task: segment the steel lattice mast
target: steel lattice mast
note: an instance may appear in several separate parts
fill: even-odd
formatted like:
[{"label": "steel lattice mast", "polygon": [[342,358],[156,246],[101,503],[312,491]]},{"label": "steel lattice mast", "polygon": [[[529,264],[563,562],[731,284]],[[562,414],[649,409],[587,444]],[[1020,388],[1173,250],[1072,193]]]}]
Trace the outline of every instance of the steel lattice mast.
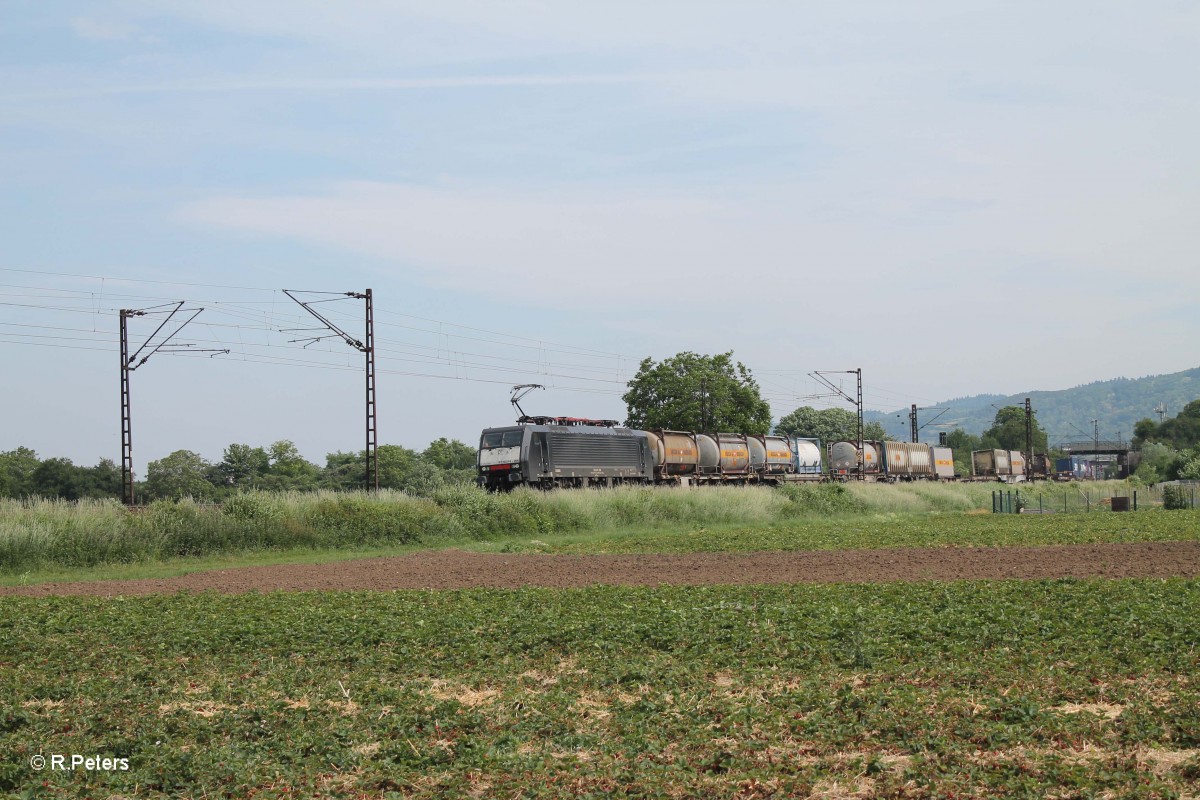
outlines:
[{"label": "steel lattice mast", "polygon": [[[363,292],[306,292],[284,289],[284,293],[307,311],[335,336],[365,355],[365,463],[364,487],[371,492],[379,489],[375,348],[374,343],[373,292],[368,288]],[[313,303],[322,301],[303,301],[296,297],[296,292],[310,294],[334,294],[355,299],[365,300],[365,341],[355,338],[312,307]],[[315,342],[331,336],[316,336],[291,341],[295,342],[302,341]]]}]

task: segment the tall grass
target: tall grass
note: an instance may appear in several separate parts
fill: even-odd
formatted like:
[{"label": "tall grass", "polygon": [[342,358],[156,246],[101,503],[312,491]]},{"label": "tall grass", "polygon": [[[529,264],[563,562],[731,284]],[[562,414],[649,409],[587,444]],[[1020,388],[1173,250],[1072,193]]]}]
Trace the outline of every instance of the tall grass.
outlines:
[{"label": "tall grass", "polygon": [[889,486],[848,484],[798,485],[778,489],[748,488],[671,489],[623,487],[615,489],[542,492],[520,490],[498,496],[470,487],[446,487],[420,499],[394,490],[371,494],[350,492],[278,493],[252,492],[234,496],[220,506],[207,506],[188,501],[156,503],[132,512],[111,500],[0,500],[0,572],[17,573],[50,566],[75,567],[154,561],[213,554],[302,548],[327,549],[395,545],[427,545],[518,536],[634,528],[662,528],[679,525],[770,524],[811,515],[965,511],[990,507],[992,485],[940,485],[915,483]]}]

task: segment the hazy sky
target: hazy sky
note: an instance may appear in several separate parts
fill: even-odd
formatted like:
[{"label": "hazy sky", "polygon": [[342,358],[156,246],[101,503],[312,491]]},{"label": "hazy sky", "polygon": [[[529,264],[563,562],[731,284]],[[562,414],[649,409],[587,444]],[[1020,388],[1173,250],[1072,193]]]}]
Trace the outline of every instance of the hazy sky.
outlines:
[{"label": "hazy sky", "polygon": [[[511,421],[507,386],[533,381],[551,387],[524,403],[528,412],[623,418],[622,387],[642,357],[731,350],[757,374],[777,418],[817,391],[807,372],[863,368],[869,406],[886,410],[968,394],[1062,388],[1098,379],[1178,371],[1199,365],[1200,4],[1189,2],[674,3],[392,2],[121,0],[52,3],[8,0],[0,11],[0,344],[4,378],[0,451],[22,445],[87,464],[120,456],[117,310],[180,300],[205,309],[174,341],[230,355],[158,353],[132,376],[136,468],[182,447],[218,460],[225,445],[293,439],[309,459],[363,447],[362,357],[338,340],[299,341],[316,322],[279,290],[374,291],[378,320],[380,441],[420,448],[442,434],[472,442],[482,427]],[[360,336],[362,302],[342,299],[319,307]],[[162,319],[150,315],[130,324],[135,349]]]}]

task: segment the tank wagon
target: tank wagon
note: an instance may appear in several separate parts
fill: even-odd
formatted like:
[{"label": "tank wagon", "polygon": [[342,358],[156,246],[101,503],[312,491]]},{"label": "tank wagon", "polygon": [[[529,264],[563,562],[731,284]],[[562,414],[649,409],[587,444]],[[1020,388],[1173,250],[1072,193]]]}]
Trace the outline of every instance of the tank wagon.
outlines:
[{"label": "tank wagon", "polygon": [[791,460],[794,474],[805,477],[810,480],[823,478],[820,440],[812,438],[801,438],[797,437],[788,439],[792,454]]},{"label": "tank wagon", "polygon": [[563,487],[613,486],[625,483],[679,485],[706,484],[774,484],[824,479],[817,440],[786,437],[662,430],[646,431],[620,427],[615,421],[557,417],[522,417],[515,426],[486,429],[482,432],[478,457],[478,484],[492,491],[506,491],[522,484],[540,488]]},{"label": "tank wagon", "polygon": [[972,451],[972,469],[974,478],[999,480],[1010,483],[1020,482],[1026,480],[1026,460],[1024,454],[1019,451],[994,449]]},{"label": "tank wagon", "polygon": [[[865,441],[863,448],[863,476],[865,480],[890,482],[922,480],[955,480],[953,454],[950,448],[932,446],[927,444],[895,441]],[[830,473],[835,480],[846,480],[858,476],[859,464],[857,442],[843,440],[831,444],[829,453]]]}]

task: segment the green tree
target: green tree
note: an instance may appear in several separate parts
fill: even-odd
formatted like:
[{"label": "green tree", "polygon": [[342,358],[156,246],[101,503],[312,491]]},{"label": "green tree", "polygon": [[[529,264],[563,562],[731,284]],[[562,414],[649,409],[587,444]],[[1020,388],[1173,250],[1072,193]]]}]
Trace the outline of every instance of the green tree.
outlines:
[{"label": "green tree", "polygon": [[0,496],[11,497],[24,497],[33,493],[32,477],[40,462],[36,452],[26,447],[19,447],[13,450],[0,453]]},{"label": "green tree", "polygon": [[212,465],[200,455],[188,450],[178,450],[160,460],[148,462],[145,492],[152,499],[179,499],[185,497],[196,499],[211,499],[215,494],[214,485],[206,478]]},{"label": "green tree", "polygon": [[380,487],[401,490],[411,494],[422,495],[428,494],[445,484],[441,470],[435,465],[423,459],[417,452],[398,445],[381,445],[378,449]]},{"label": "green tree", "polygon": [[326,455],[326,466],[321,472],[320,483],[323,488],[342,490],[362,489],[365,473],[365,456],[364,451],[354,452],[337,451]]},{"label": "green tree", "polygon": [[271,459],[262,447],[254,447],[244,444],[231,444],[224,449],[223,460],[216,465],[216,470],[223,484],[233,487],[252,487],[270,471]]},{"label": "green tree", "polygon": [[285,439],[273,443],[267,449],[269,464],[267,474],[261,479],[263,488],[275,490],[308,490],[317,488],[321,471],[316,465],[304,459],[293,442]]},{"label": "green tree", "polygon": [[478,452],[473,448],[457,440],[449,440],[443,437],[431,442],[422,454],[422,458],[442,470],[452,470],[475,469]]},{"label": "green tree", "polygon": [[1176,478],[1180,480],[1200,480],[1200,447],[1196,447],[1187,453],[1177,462],[1177,466],[1175,472]]},{"label": "green tree", "polygon": [[955,428],[948,432],[946,439],[946,446],[951,448],[954,456],[956,474],[968,476],[972,474],[972,451],[985,449],[982,438],[971,434],[959,428]]},{"label": "green tree", "polygon": [[1146,484],[1154,484],[1165,479],[1167,475],[1172,474],[1174,465],[1180,460],[1181,454],[1169,446],[1154,442],[1149,442],[1142,445],[1140,451],[1140,461],[1134,475]]},{"label": "green tree", "polygon": [[107,497],[122,498],[122,478],[120,468],[112,459],[103,459],[95,466],[84,470],[87,487],[85,496],[92,497]]},{"label": "green tree", "polygon": [[[982,439],[983,449],[998,449],[1024,451],[1026,447],[1026,426],[1024,408],[1017,406],[1007,406],[998,410],[992,427],[984,432]],[[1035,416],[1032,421],[1033,445],[1035,452],[1046,452],[1048,448],[1048,437],[1039,425]]]},{"label": "green tree", "polygon": [[1145,442],[1156,442],[1168,445],[1178,450],[1183,450],[1200,444],[1200,399],[1189,403],[1174,417],[1167,419],[1161,424],[1155,425],[1152,420],[1144,419],[1134,426],[1134,442],[1135,446]]},{"label": "green tree", "polygon": [[[775,426],[775,434],[819,439],[823,444],[842,440],[857,441],[857,414],[841,408],[817,409],[805,406],[797,409],[781,418]],[[864,426],[864,440],[881,441],[889,438],[880,422],[866,422]]]},{"label": "green tree", "polygon": [[86,472],[75,466],[71,460],[66,458],[52,458],[41,462],[32,473],[31,480],[33,494],[43,497],[54,497],[70,500],[76,500],[86,495],[88,487]]},{"label": "green tree", "polygon": [[765,435],[770,429],[771,417],[770,410],[749,370],[741,362],[734,362],[730,352],[712,356],[683,352],[657,363],[648,357],[642,361],[623,398],[627,406],[627,425],[634,428],[721,431]]}]

